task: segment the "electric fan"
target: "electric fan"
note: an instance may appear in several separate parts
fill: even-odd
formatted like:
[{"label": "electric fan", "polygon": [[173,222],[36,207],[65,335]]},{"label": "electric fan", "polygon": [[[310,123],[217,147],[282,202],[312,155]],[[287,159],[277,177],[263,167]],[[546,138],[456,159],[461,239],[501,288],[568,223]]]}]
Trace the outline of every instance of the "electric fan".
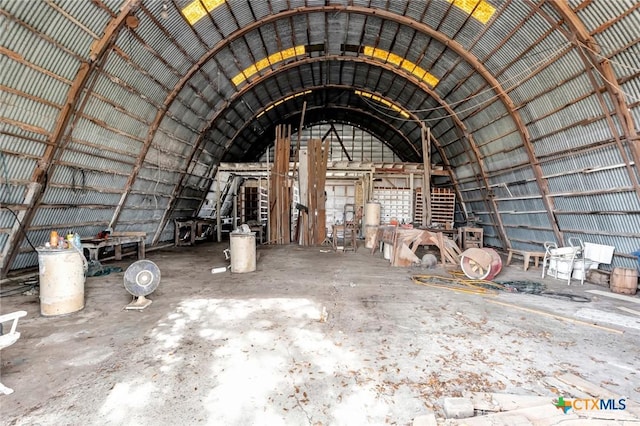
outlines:
[{"label": "electric fan", "polygon": [[469,279],[491,280],[502,270],[502,262],[500,257],[496,251],[490,248],[470,248],[461,253],[460,258],[461,269]]},{"label": "electric fan", "polygon": [[155,291],[160,282],[161,274],[159,268],[154,262],[147,260],[138,260],[129,266],[125,272],[124,277],[124,286],[127,291],[135,297],[135,300],[126,306],[125,309],[130,310],[143,310],[153,302],[145,297]]}]

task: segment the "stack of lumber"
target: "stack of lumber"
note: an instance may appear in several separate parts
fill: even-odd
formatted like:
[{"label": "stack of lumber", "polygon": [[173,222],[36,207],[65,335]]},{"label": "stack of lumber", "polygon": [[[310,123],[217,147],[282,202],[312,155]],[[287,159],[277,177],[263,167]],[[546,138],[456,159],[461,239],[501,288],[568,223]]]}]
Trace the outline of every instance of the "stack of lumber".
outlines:
[{"label": "stack of lumber", "polygon": [[300,239],[301,245],[319,245],[323,243],[326,237],[326,210],[325,205],[326,201],[325,188],[327,164],[329,153],[329,139],[325,140],[324,145],[321,139],[313,139],[308,141],[307,146],[308,153],[307,157],[308,187],[307,193],[308,198],[307,203],[308,213],[303,212],[300,227],[301,234]]},{"label": "stack of lumber", "polygon": [[291,126],[280,125],[276,127],[276,134],[274,152],[274,161],[270,176],[269,199],[269,228],[270,230],[269,241],[276,244],[289,244],[291,241],[290,206],[291,208],[291,188],[289,174],[289,166],[291,143]]}]

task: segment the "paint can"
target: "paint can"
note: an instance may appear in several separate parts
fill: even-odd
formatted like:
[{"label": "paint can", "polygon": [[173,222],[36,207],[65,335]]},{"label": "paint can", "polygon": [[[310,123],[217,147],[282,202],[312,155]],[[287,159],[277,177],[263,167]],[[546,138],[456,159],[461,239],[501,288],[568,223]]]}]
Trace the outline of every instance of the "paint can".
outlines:
[{"label": "paint can", "polygon": [[636,269],[615,267],[612,272],[610,283],[610,289],[615,293],[635,295],[638,287],[638,273]]},{"label": "paint can", "polygon": [[84,287],[85,283],[84,266],[84,260],[82,254],[77,250],[46,248],[38,248],[40,300],[41,316],[56,316],[75,312],[84,308]]}]

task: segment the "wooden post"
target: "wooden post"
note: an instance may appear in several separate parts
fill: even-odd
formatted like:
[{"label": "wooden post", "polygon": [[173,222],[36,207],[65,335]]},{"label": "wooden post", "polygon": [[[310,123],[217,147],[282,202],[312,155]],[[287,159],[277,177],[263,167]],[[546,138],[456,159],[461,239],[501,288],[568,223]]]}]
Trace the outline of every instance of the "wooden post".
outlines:
[{"label": "wooden post", "polygon": [[[300,203],[309,208],[309,176],[310,175],[308,153],[310,149],[306,148],[299,151],[299,168],[298,177],[299,189]],[[309,225],[308,216],[303,210],[299,213],[302,215],[303,219],[301,223],[301,245],[308,245],[308,241]]]},{"label": "wooden post", "polygon": [[267,147],[267,165],[266,163],[267,180],[266,184],[267,188],[267,211],[266,238],[267,242],[271,241],[271,219],[270,221],[271,215],[270,209],[271,197],[272,197],[270,184],[271,180],[270,173],[270,159],[269,161],[270,153],[270,147]]},{"label": "wooden post", "polygon": [[414,212],[415,205],[413,197],[414,191],[414,175],[411,171],[409,174],[409,186],[411,197],[409,216],[415,221]]},{"label": "wooden post", "polygon": [[276,133],[274,159],[273,167],[270,176],[269,208],[270,212],[269,221],[270,225],[269,240],[273,241],[277,244],[287,244],[291,242],[291,188],[289,174],[289,164],[291,144],[291,125],[286,127],[282,126],[276,126]]},{"label": "wooden post", "polygon": [[221,182],[220,171],[218,168],[216,179],[216,219],[217,237],[217,241],[221,243],[221,222],[222,224],[221,217]]},{"label": "wooden post", "polygon": [[291,146],[291,125],[287,125],[286,137],[284,142],[283,165],[283,171],[285,190],[285,198],[283,208],[283,222],[285,227],[284,231],[284,244],[291,244],[291,233],[292,229],[291,222],[292,187],[289,175],[289,169]]},{"label": "wooden post", "polygon": [[233,197],[233,230],[237,229],[238,227],[238,210],[237,206],[238,202],[238,198],[237,193],[234,193],[232,199]]},{"label": "wooden post", "polygon": [[430,180],[431,176],[430,169],[430,129],[423,122],[421,129],[421,136],[423,160],[423,183],[422,187],[423,203],[424,208],[422,220],[422,226],[426,227],[430,226],[432,218],[431,205],[431,187]]},{"label": "wooden post", "polygon": [[374,189],[374,177],[375,169],[372,165],[371,170],[369,174],[369,192],[367,196],[367,200],[371,201],[373,199]]}]

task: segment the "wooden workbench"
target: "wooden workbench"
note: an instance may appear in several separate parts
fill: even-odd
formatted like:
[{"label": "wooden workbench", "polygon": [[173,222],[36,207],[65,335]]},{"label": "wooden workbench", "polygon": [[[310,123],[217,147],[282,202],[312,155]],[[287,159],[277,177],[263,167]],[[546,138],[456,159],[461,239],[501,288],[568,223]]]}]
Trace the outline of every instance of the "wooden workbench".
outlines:
[{"label": "wooden workbench", "polygon": [[89,239],[85,238],[81,240],[83,250],[87,250],[89,253],[89,260],[99,260],[99,251],[101,248],[112,247],[114,248],[114,256],[116,260],[122,260],[122,245],[127,244],[137,244],[137,255],[138,259],[145,259],[145,248],[146,232],[114,232],[109,237],[104,239],[90,238]]},{"label": "wooden workbench", "polygon": [[[210,234],[213,238],[213,231],[215,228],[215,222],[213,219],[199,218],[189,218],[185,219],[174,219],[174,242],[176,246],[195,245],[196,240],[200,240],[204,239],[201,235],[206,234],[205,228],[210,226],[211,230]],[[180,237],[180,233],[182,229],[187,229],[188,234],[188,238],[182,239]]]}]

